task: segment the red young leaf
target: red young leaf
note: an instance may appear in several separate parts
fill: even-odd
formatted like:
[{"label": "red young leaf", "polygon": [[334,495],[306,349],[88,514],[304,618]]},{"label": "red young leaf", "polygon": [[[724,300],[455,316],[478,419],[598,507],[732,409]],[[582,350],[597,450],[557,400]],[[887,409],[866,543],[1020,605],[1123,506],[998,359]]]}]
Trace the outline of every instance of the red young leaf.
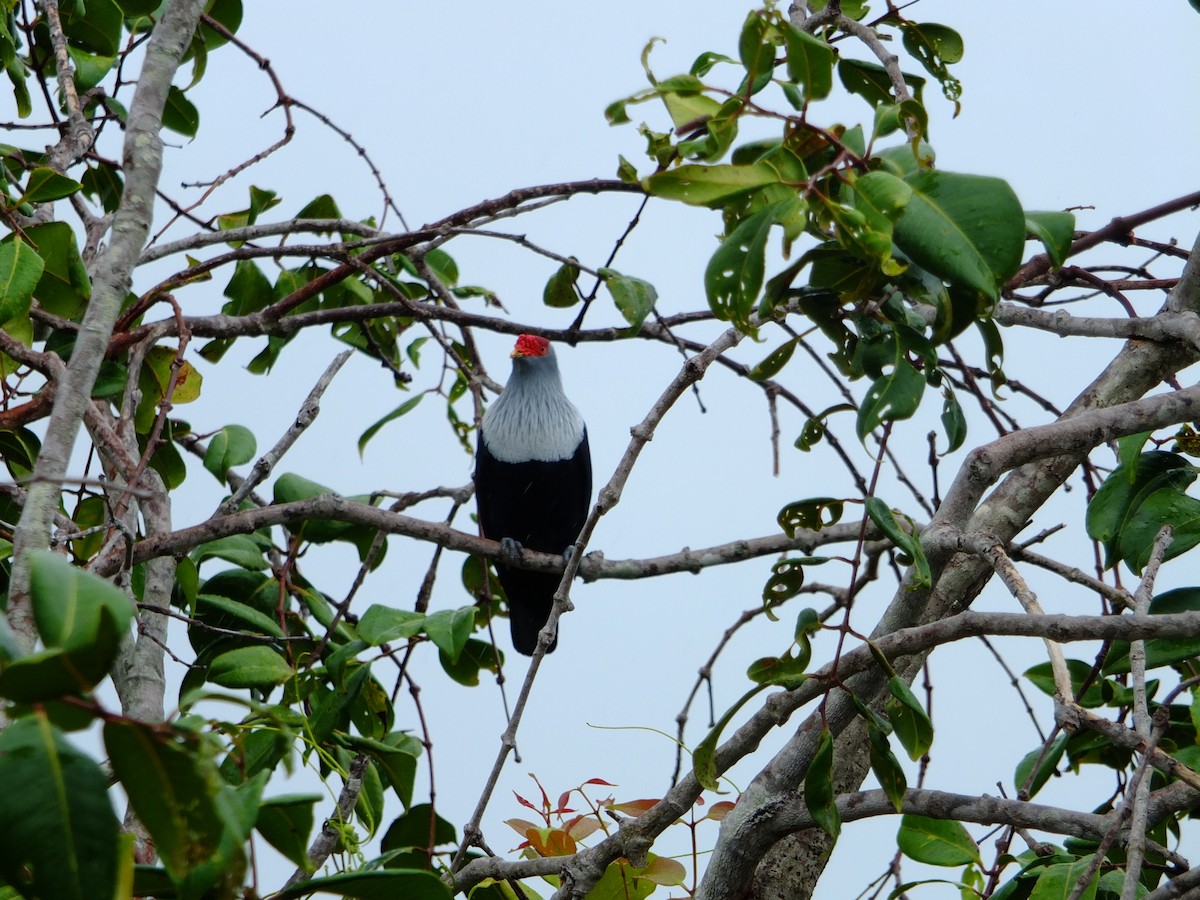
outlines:
[{"label": "red young leaf", "polygon": [[593,814],[577,816],[567,822],[564,826],[567,832],[577,841],[584,839],[596,831],[600,828],[600,824]]},{"label": "red young leaf", "polygon": [[514,791],[514,795],[520,804],[528,808],[538,811],[536,807],[530,802]]},{"label": "red young leaf", "polygon": [[565,808],[569,799],[571,791],[564,791],[559,797],[556,812],[560,813],[573,811]]},{"label": "red young leaf", "polygon": [[592,784],[606,786],[615,787],[616,785],[599,778],[592,778],[584,782],[584,784]]},{"label": "red young leaf", "polygon": [[714,804],[704,818],[720,821],[733,809],[736,804],[732,801],[721,801]]},{"label": "red young leaf", "polygon": [[612,803],[606,804],[606,807],[618,812],[633,816],[640,815],[653,807],[660,802],[659,799],[641,799],[639,800],[627,801],[620,803]]}]

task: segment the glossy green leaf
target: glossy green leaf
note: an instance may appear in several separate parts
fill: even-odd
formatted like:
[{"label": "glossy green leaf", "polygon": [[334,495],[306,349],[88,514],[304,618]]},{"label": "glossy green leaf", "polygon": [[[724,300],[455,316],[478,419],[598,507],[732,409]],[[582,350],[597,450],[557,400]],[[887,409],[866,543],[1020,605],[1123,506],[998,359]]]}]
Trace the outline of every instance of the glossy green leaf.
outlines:
[{"label": "glossy green leaf", "polygon": [[837,498],[819,497],[793,502],[782,508],[777,517],[778,523],[789,539],[795,539],[797,532],[802,529],[817,531],[834,524],[839,521],[843,513],[845,501]]},{"label": "glossy green leaf", "polygon": [[568,262],[560,266],[547,282],[543,292],[543,303],[547,306],[554,308],[569,308],[579,303],[580,297],[576,284],[580,273],[578,265],[573,262]]},{"label": "glossy green leaf", "polygon": [[948,445],[946,453],[950,453],[961,447],[967,434],[967,426],[964,413],[951,387],[947,384],[944,388],[943,393],[944,400],[941,421],[947,437]]},{"label": "glossy green leaf", "polygon": [[911,417],[919,408],[927,380],[905,357],[899,356],[889,371],[874,380],[860,405],[856,425],[856,431],[861,441],[884,422],[903,420]]},{"label": "glossy green leaf", "polygon": [[1181,491],[1196,478],[1196,469],[1181,455],[1160,451],[1152,451],[1140,455],[1132,462],[1117,467],[1105,480],[1089,503],[1085,521],[1088,536],[1104,544],[1107,552],[1106,566],[1110,567],[1119,561],[1118,542],[1126,522],[1137,509],[1142,501],[1152,493],[1167,486]]},{"label": "glossy green leaf", "polygon": [[72,746],[42,712],[14,720],[0,735],[0,837],[0,878],[27,896],[73,900],[116,896],[118,881],[118,837],[120,826],[108,795],[107,778],[95,761]]},{"label": "glossy green leaf", "polygon": [[775,46],[772,36],[772,27],[765,14],[756,10],[749,13],[742,28],[738,47],[740,60],[747,73],[743,88],[739,89],[739,93],[755,94],[769,83],[775,67]]},{"label": "glossy green leaf", "polygon": [[49,167],[35,167],[30,173],[22,196],[17,202],[39,203],[53,201],[67,197],[81,189],[81,184],[60,174]]},{"label": "glossy green leaf", "polygon": [[425,614],[376,604],[368,608],[361,618],[357,626],[358,636],[370,645],[377,646],[394,641],[414,637],[424,629]]},{"label": "glossy green leaf", "polygon": [[653,309],[658,298],[657,291],[650,283],[635,277],[624,275],[612,269],[602,267],[598,271],[617,308],[634,331],[639,330],[645,319]]},{"label": "glossy green leaf", "polygon": [[361,457],[365,451],[365,447],[378,432],[386,425],[410,412],[417,407],[424,397],[425,393],[418,393],[405,401],[366,429],[358,439],[358,450]]},{"label": "glossy green leaf", "polygon": [[761,686],[774,685],[791,691],[808,679],[805,673],[811,660],[811,646],[806,634],[797,643],[796,652],[789,651],[781,657],[764,657],[753,662],[747,669],[747,678]]},{"label": "glossy green leaf", "polygon": [[239,260],[229,281],[222,294],[230,301],[223,308],[223,312],[231,315],[242,316],[258,312],[272,304],[276,300],[272,285],[260,268],[251,260]]},{"label": "glossy green leaf", "polygon": [[1066,749],[1070,734],[1062,733],[1047,747],[1039,746],[1024,756],[1015,769],[1013,783],[1018,791],[1025,791],[1029,798],[1034,797],[1053,775],[1057,774],[1057,768]]},{"label": "glossy green leaf", "polygon": [[1163,527],[1169,523],[1174,529],[1173,539],[1164,556],[1165,561],[1174,558],[1200,544],[1200,501],[1184,493],[1180,487],[1170,486],[1153,491],[1141,501],[1123,525],[1117,541],[1117,554],[1135,574],[1140,574],[1151,556],[1155,540]]},{"label": "glossy green leaf", "polygon": [[295,865],[307,869],[309,864],[307,853],[314,820],[314,805],[324,799],[318,794],[291,794],[275,796],[264,800],[259,808],[255,827],[268,843]]},{"label": "glossy green leaf", "polygon": [[804,568],[798,559],[785,558],[772,565],[772,573],[765,584],[762,593],[764,605],[768,607],[776,606],[799,594],[804,584]]},{"label": "glossy green leaf", "polygon": [[255,570],[262,570],[269,567],[263,548],[249,535],[231,535],[201,545],[190,554],[197,565],[208,559],[214,558],[221,559],[243,568]]},{"label": "glossy green leaf", "polygon": [[[892,81],[887,71],[882,65],[842,56],[837,65],[839,78],[848,92],[861,96],[873,107],[882,104],[895,104]],[[918,101],[920,100],[925,78],[904,73],[904,80]]]},{"label": "glossy green leaf", "polygon": [[328,895],[354,898],[358,900],[395,900],[402,897],[406,900],[451,900],[451,893],[438,876],[431,872],[417,869],[374,869],[319,877],[299,882],[272,895],[275,900],[298,900],[313,894]]},{"label": "glossy green leaf", "polygon": [[768,685],[763,682],[748,691],[725,712],[706,736],[692,751],[693,772],[698,782],[704,790],[717,791],[719,787],[716,771],[715,753],[723,730],[742,707],[751,699]]},{"label": "glossy green leaf", "polygon": [[13,320],[27,320],[35,289],[41,279],[44,268],[43,260],[31,246],[15,236],[0,243],[0,327]]},{"label": "glossy green leaf", "polygon": [[380,773],[407,809],[411,806],[417,763],[422,747],[419,741],[406,734],[396,733],[382,741],[355,736],[347,736],[342,740],[349,749],[368,754]]},{"label": "glossy green leaf", "polygon": [[64,7],[65,14],[62,18],[63,31],[72,42],[103,56],[115,56],[121,48],[121,37],[123,22],[123,13],[114,0],[87,0],[86,3],[71,4]]},{"label": "glossy green leaf", "polygon": [[805,805],[819,827],[836,840],[840,832],[840,816],[836,806],[836,794],[832,782],[832,773],[834,753],[834,741],[829,729],[826,725],[819,736],[816,749],[804,778],[803,786]]},{"label": "glossy green leaf", "polygon": [[332,489],[293,473],[285,473],[275,480],[273,492],[274,503],[289,503],[296,502],[327,494],[335,493]]},{"label": "glossy green leaf", "polygon": [[[1071,897],[1078,881],[1092,865],[1094,854],[1078,858],[1066,863],[1060,863],[1048,866],[1038,875],[1037,881],[1029,895],[1029,900],[1066,900]],[[1095,900],[1099,883],[1098,873],[1094,873],[1090,882],[1083,892],[1078,895],[1078,900]]]},{"label": "glossy green leaf", "polygon": [[782,29],[787,53],[787,71],[789,80],[803,86],[806,100],[821,100],[828,96],[832,88],[833,65],[836,55],[830,46],[823,41],[795,27],[786,21]]},{"label": "glossy green leaf", "polygon": [[780,183],[779,173],[770,165],[760,162],[746,165],[717,165],[709,166],[689,164],[659,172],[642,179],[643,188],[651,195],[699,206],[719,206],[728,199],[767,185]]},{"label": "glossy green leaf", "polygon": [[756,365],[751,368],[747,375],[751,380],[759,382],[769,380],[779,373],[791,358],[799,339],[795,338],[784,343]]},{"label": "glossy green leaf", "polygon": [[66,222],[51,222],[25,229],[25,234],[36,249],[44,264],[43,272],[34,290],[34,296],[45,310],[66,318],[73,318],[81,312],[91,294],[91,287],[73,229]]},{"label": "glossy green leaf", "polygon": [[888,682],[890,696],[886,702],[886,711],[895,733],[912,761],[917,761],[928,752],[933,740],[933,727],[926,712],[909,687],[900,677],[893,675]]},{"label": "glossy green leaf", "polygon": [[705,273],[705,286],[709,307],[717,318],[737,324],[747,322],[763,284],[766,242],[771,228],[783,210],[782,205],[774,205],[751,215],[738,224],[723,241],[708,263]]},{"label": "glossy green leaf", "polygon": [[1008,182],[994,178],[939,171],[920,172],[905,179],[914,192],[895,224],[894,242],[914,262],[952,284],[976,290],[994,301],[998,299],[1000,287],[1015,273],[1020,264],[1025,240],[1025,215]]},{"label": "glossy green leaf", "polygon": [[[1066,663],[1072,687],[1072,692],[1078,704],[1086,708],[1094,708],[1104,705],[1111,695],[1112,687],[1106,684],[1104,679],[1093,676],[1093,666],[1081,660],[1067,659]],[[1051,662],[1036,664],[1023,673],[1032,683],[1049,696],[1054,696],[1056,689]],[[1089,686],[1086,691],[1080,692],[1086,682]]]},{"label": "glossy green leaf", "polygon": [[950,867],[980,862],[979,850],[975,842],[961,823],[951,820],[943,820],[906,813],[902,818],[897,838],[898,848],[907,856],[915,861],[931,865]]},{"label": "glossy green leaf", "polygon": [[220,654],[210,663],[207,675],[209,681],[228,688],[257,688],[267,690],[294,677],[295,671],[274,648],[264,645],[255,645],[233,649]]},{"label": "glossy green leaf", "polygon": [[869,757],[872,770],[896,812],[900,812],[907,787],[906,776],[891,748],[887,735],[879,728],[868,722]]},{"label": "glossy green leaf", "polygon": [[124,184],[123,177],[119,169],[109,163],[99,162],[88,166],[81,179],[82,190],[88,195],[98,200],[106,213],[114,213],[119,206]]},{"label": "glossy green leaf", "polygon": [[1067,258],[1074,239],[1075,218],[1073,213],[1064,211],[1027,211],[1025,214],[1027,231],[1043,243],[1054,270],[1060,268]]},{"label": "glossy green leaf", "polygon": [[[875,496],[866,500],[866,510],[870,518],[880,529],[911,561],[914,585],[928,587],[931,583],[931,571],[922,547],[918,535],[902,528],[890,507],[883,501]],[[908,525],[913,528],[911,518]]]},{"label": "glossy green leaf", "polygon": [[[1144,645],[1147,669],[1151,669],[1180,663],[1200,656],[1200,637],[1182,637],[1178,638],[1158,638],[1146,640]],[[1149,614],[1156,615],[1200,611],[1200,588],[1187,587],[1168,591],[1153,598],[1149,606]],[[1129,646],[1127,642],[1115,641],[1106,658],[1103,671],[1105,675],[1118,675],[1130,672]]]},{"label": "glossy green leaf", "polygon": [[166,104],[163,111],[163,126],[187,137],[195,137],[199,127],[199,112],[195,105],[190,101],[181,89],[173,84],[169,90]]},{"label": "glossy green leaf", "polygon": [[474,629],[475,617],[475,607],[471,605],[454,610],[440,610],[428,615],[425,619],[423,629],[430,639],[453,663],[457,661]]},{"label": "glossy green leaf", "polygon": [[214,885],[221,875],[202,864],[219,855],[227,828],[217,806],[216,797],[220,781],[215,767],[195,750],[194,738],[152,725],[128,721],[111,720],[104,725],[105,747],[114,772],[139,819],[152,836],[160,859],[176,884],[193,878],[192,886],[199,888]]},{"label": "glossy green leaf", "polygon": [[72,565],[63,556],[45,551],[33,551],[29,556],[31,605],[41,640],[47,648],[82,651],[94,646],[101,634],[102,623],[106,618],[120,632],[127,630],[133,615],[133,605],[129,597],[109,582],[83,569]]},{"label": "glossy green leaf", "polygon": [[504,653],[490,643],[470,637],[456,660],[452,660],[443,652],[439,650],[439,662],[448,676],[459,684],[469,687],[479,686],[480,682],[480,672],[486,671],[496,674],[504,660]]},{"label": "glossy green leaf", "polygon": [[212,435],[205,453],[203,463],[206,469],[222,481],[230,469],[236,466],[244,464],[254,459],[257,447],[253,433],[247,428],[240,425],[232,424],[224,427]]}]

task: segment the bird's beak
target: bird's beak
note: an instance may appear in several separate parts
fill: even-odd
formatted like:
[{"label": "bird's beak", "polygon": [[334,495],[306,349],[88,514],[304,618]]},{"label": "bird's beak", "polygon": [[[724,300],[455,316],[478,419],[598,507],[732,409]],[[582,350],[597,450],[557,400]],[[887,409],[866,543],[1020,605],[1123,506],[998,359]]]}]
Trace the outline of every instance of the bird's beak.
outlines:
[{"label": "bird's beak", "polygon": [[510,354],[510,359],[522,358],[525,354],[521,352],[520,348],[514,348]]}]

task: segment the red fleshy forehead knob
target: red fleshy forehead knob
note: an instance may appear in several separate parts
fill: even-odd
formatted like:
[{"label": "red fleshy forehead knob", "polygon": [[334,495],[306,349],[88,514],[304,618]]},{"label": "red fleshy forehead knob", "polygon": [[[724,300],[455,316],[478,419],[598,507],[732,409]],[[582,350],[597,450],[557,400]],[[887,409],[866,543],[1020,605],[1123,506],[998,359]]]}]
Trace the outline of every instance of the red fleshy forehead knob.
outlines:
[{"label": "red fleshy forehead knob", "polygon": [[528,334],[521,334],[518,338],[513,353],[513,357],[541,357],[547,354],[550,346],[549,341],[542,337]]}]

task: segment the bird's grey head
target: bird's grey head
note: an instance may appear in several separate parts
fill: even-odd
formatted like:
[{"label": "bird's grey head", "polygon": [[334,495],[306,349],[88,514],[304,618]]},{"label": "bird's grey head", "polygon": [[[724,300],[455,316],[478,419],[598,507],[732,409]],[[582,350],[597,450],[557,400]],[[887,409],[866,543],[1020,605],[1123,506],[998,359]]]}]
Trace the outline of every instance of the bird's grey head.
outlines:
[{"label": "bird's grey head", "polygon": [[512,352],[513,366],[512,376],[498,399],[488,409],[483,419],[482,436],[492,454],[502,461],[519,462],[534,460],[551,461],[568,458],[573,454],[582,439],[585,426],[581,415],[564,394],[553,346],[541,336],[521,334]]}]

